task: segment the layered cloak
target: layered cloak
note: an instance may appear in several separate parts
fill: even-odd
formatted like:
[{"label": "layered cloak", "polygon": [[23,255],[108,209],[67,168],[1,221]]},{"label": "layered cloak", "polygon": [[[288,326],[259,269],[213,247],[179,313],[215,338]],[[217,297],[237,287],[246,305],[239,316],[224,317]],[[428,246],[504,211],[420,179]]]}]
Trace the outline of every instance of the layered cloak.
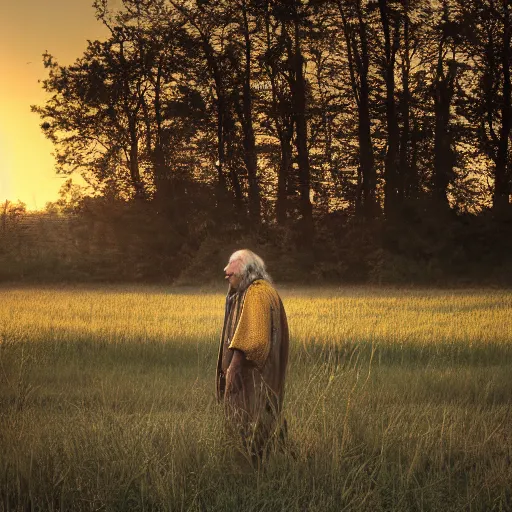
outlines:
[{"label": "layered cloak", "polygon": [[[226,299],[225,319],[220,344],[216,376],[217,398],[226,404],[227,411],[239,419],[245,427],[249,426],[261,437],[268,437],[272,432],[281,413],[284,395],[284,388],[289,346],[289,336],[287,320],[283,305],[277,292],[269,282],[259,279],[252,282],[245,290],[229,294]],[[242,391],[226,394],[226,373],[233,356],[233,349],[238,349],[246,355],[242,370]]]}]

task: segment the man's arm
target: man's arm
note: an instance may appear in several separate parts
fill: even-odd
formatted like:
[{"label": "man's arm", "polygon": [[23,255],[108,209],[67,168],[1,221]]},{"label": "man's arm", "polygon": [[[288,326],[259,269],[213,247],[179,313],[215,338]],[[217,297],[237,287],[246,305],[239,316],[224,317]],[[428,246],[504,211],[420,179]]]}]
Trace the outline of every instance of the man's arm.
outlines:
[{"label": "man's arm", "polygon": [[240,392],[243,388],[242,370],[245,359],[245,355],[243,351],[236,349],[232,349],[234,353],[230,364],[227,370],[226,375],[226,394],[231,394]]}]

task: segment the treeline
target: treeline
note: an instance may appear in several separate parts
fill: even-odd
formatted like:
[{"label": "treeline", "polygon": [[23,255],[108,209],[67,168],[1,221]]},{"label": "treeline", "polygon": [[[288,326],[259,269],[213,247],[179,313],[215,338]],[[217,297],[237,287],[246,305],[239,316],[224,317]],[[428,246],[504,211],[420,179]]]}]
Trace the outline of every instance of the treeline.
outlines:
[{"label": "treeline", "polygon": [[318,272],[339,278],[417,280],[429,275],[436,281],[454,275],[493,275],[497,268],[510,268],[510,198],[512,191],[512,148],[511,66],[512,8],[511,0],[283,0],[124,0],[115,8],[106,0],[95,0],[96,18],[108,28],[110,36],[104,41],[93,41],[72,66],[60,66],[50,54],[43,56],[49,75],[42,85],[49,94],[46,104],[32,107],[42,118],[42,130],[54,142],[59,172],[79,171],[91,186],[92,197],[74,202],[81,214],[109,223],[109,212],[130,210],[130,222],[153,226],[159,240],[171,236],[182,241],[173,249],[174,265],[194,261],[206,249],[240,241],[260,245],[286,268]]}]

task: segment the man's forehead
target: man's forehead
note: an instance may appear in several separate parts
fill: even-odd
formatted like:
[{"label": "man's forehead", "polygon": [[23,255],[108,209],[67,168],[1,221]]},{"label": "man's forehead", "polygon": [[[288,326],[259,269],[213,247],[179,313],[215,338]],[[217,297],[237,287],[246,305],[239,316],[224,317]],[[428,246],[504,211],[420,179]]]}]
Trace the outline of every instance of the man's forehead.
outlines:
[{"label": "man's forehead", "polygon": [[238,260],[242,260],[243,256],[243,251],[236,251],[236,252],[232,254],[229,260],[229,263],[231,263]]}]

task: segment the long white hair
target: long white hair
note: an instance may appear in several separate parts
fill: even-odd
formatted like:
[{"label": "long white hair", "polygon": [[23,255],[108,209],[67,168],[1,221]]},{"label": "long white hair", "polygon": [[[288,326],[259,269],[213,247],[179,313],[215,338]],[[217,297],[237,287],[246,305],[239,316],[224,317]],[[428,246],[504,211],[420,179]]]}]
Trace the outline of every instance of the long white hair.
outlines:
[{"label": "long white hair", "polygon": [[249,249],[244,249],[235,252],[230,258],[230,262],[233,259],[240,259],[242,263],[242,267],[240,273],[242,279],[238,288],[239,292],[245,290],[254,280],[261,279],[272,283],[272,279],[266,270],[266,266],[262,258]]}]

